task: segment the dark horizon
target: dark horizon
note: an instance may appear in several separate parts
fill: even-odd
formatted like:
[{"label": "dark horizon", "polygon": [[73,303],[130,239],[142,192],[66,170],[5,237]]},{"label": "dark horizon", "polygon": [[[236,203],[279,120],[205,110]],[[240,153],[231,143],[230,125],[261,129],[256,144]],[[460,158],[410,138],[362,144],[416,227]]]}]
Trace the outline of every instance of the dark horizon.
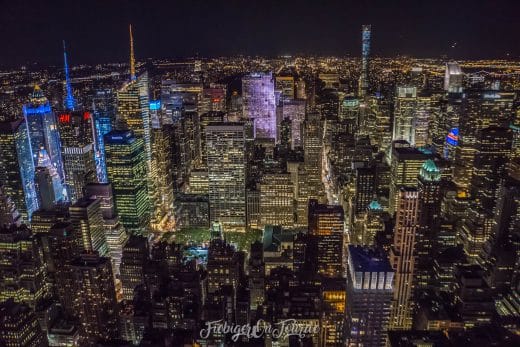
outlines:
[{"label": "dark horizon", "polygon": [[364,3],[332,0],[321,3],[302,1],[256,1],[247,3],[235,0],[206,2],[197,0],[188,2],[138,1],[54,1],[50,3],[39,1],[12,2],[1,0],[0,24],[2,28],[0,66],[17,66],[29,64],[58,65],[62,64],[62,39],[67,40],[70,65],[118,62],[126,62],[128,54],[128,23],[133,24],[136,55],[137,60],[198,56],[209,57],[244,55],[249,56],[312,55],[323,56],[360,56],[361,24],[372,24],[372,55],[383,57],[407,56],[416,58],[491,59],[515,59],[520,57],[520,48],[516,42],[520,27],[520,22],[514,19],[520,8],[520,3],[507,0],[493,2],[483,1],[437,1],[426,4],[405,0],[392,3],[387,1],[368,1]]}]

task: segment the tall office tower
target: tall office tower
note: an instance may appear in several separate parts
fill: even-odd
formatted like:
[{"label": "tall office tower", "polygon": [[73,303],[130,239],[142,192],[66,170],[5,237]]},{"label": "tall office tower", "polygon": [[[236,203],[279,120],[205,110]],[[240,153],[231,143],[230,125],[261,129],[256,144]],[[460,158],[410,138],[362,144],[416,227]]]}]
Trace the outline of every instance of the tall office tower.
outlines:
[{"label": "tall office tower", "polygon": [[93,199],[100,199],[100,207],[103,219],[103,226],[110,257],[113,264],[113,272],[115,275],[119,275],[121,259],[122,257],[122,250],[128,239],[128,235],[120,221],[120,219],[115,210],[115,204],[111,183],[90,183],[85,188],[85,197]]},{"label": "tall office tower", "polygon": [[362,217],[360,229],[361,239],[361,244],[371,246],[375,244],[376,236],[382,232],[383,232],[385,227],[383,217],[383,208],[380,203],[376,200],[372,200],[368,206],[365,213]]},{"label": "tall office tower", "polygon": [[347,192],[347,222],[350,227],[355,226],[349,230],[353,230],[351,242],[355,244],[363,244],[363,235],[355,231],[359,231],[359,225],[362,221],[367,208],[376,195],[376,185],[377,169],[375,165],[365,167],[360,167],[356,168]]},{"label": "tall office tower", "polygon": [[219,221],[223,226],[226,231],[233,229],[244,230],[246,223],[245,173],[245,144],[244,125],[241,123],[212,123],[206,127],[206,143],[209,186],[210,218],[210,222]]},{"label": "tall office tower", "polygon": [[7,225],[5,226],[13,225],[20,226],[22,222],[21,216],[15,205],[10,197],[5,194],[3,186],[0,183],[0,225]]},{"label": "tall office tower", "polygon": [[514,93],[510,92],[485,91],[481,92],[468,92],[465,99],[463,99],[461,112],[458,143],[455,154],[454,181],[458,186],[468,191],[472,180],[473,168],[476,152],[477,139],[481,130],[488,127],[498,126],[499,127],[509,127],[510,123],[514,116],[513,111]]},{"label": "tall office tower", "polygon": [[432,144],[437,153],[441,153],[444,158],[454,159],[455,149],[458,144],[459,121],[460,117],[463,97],[463,93],[447,93],[439,102],[439,109],[433,111],[431,120],[431,127],[429,131]]},{"label": "tall office tower", "polygon": [[32,213],[38,209],[38,203],[37,194],[34,183],[34,179],[35,173],[29,136],[26,122],[22,119],[15,121],[8,121],[0,122],[0,164],[2,168],[0,171],[0,181],[2,182],[4,193],[11,198],[26,222],[30,220]]},{"label": "tall office tower", "polygon": [[41,149],[38,155],[38,166],[36,167],[35,178],[35,184],[37,196],[39,203],[40,210],[52,210],[57,205],[64,202],[66,199],[66,192],[63,187],[61,178],[59,176],[56,169],[52,164],[48,155],[45,149]]},{"label": "tall office tower", "polygon": [[103,220],[101,212],[101,201],[98,199],[94,199],[87,197],[78,199],[74,204],[69,207],[70,219],[78,235],[77,236],[78,240],[81,240],[82,249],[87,252],[96,252],[101,256],[107,256],[109,251],[103,226]]},{"label": "tall office tower", "polygon": [[267,173],[263,175],[258,187],[260,194],[260,228],[270,225],[279,225],[283,227],[290,228],[294,227],[294,190],[289,173]]},{"label": "tall office tower", "polygon": [[303,137],[304,161],[303,170],[298,175],[298,187],[297,220],[297,226],[307,226],[308,206],[309,199],[316,199],[320,200],[324,199],[324,187],[321,179],[322,171],[322,130],[319,113],[308,113],[303,125]]},{"label": "tall office tower", "polygon": [[397,214],[394,235],[393,243],[390,250],[390,261],[395,273],[394,292],[390,323],[389,327],[393,330],[406,330],[412,328],[412,295],[413,281],[415,270],[415,258],[416,256],[414,247],[418,224],[419,191],[415,188],[405,187],[401,187],[398,194]]},{"label": "tall office tower", "polygon": [[461,93],[463,85],[463,74],[461,69],[458,63],[454,61],[446,63],[445,71],[444,86],[444,90],[450,93]]},{"label": "tall office tower", "polygon": [[61,157],[60,143],[60,139],[55,115],[52,110],[49,102],[38,85],[35,85],[34,90],[30,97],[29,103],[23,106],[23,112],[27,125],[34,163],[35,167],[38,159],[37,154],[41,148],[45,149],[49,155],[52,165],[57,169],[59,176],[63,179],[64,175]]},{"label": "tall office tower", "polygon": [[42,256],[42,251],[41,246],[30,230],[26,225],[17,226],[12,225],[0,227],[0,279],[0,302],[11,298],[18,302],[24,302],[34,309],[41,301],[47,297],[46,272],[45,265]]},{"label": "tall office tower", "polygon": [[105,257],[101,257],[95,254],[83,254],[78,258],[71,262],[71,273],[75,298],[74,303],[75,309],[75,313],[82,327],[81,336],[85,344],[91,344],[100,340],[111,340],[118,334],[117,325],[117,320],[118,316],[116,295],[110,259]]},{"label": "tall office tower", "polygon": [[288,118],[291,122],[291,148],[300,147],[303,145],[302,132],[302,125],[305,119],[306,108],[306,104],[305,100],[285,100],[282,105],[282,119]]},{"label": "tall office tower", "polygon": [[342,206],[333,205],[319,204],[317,200],[311,199],[309,202],[309,214],[308,221],[309,225],[308,229],[310,235],[312,235],[316,243],[315,258],[318,273],[328,277],[333,277],[338,278],[343,276],[343,252],[344,212]]},{"label": "tall office tower", "polygon": [[482,208],[487,211],[492,212],[494,208],[497,197],[497,193],[501,178],[505,175],[506,165],[511,156],[512,138],[512,130],[508,128],[494,127],[489,127],[481,130],[477,136],[475,147],[475,153],[470,190],[471,195]]},{"label": "tall office tower", "polygon": [[390,173],[389,213],[392,214],[396,212],[397,201],[399,197],[399,188],[403,186],[413,187],[417,187],[418,182],[417,177],[424,162],[430,158],[431,154],[422,151],[412,147],[406,142],[399,141],[393,143]]},{"label": "tall office tower", "polygon": [[222,287],[227,285],[236,288],[239,282],[240,268],[240,256],[235,247],[221,238],[215,238],[211,241],[208,251],[207,274],[207,290],[209,294],[219,291]]},{"label": "tall office tower", "polygon": [[437,250],[437,241],[439,237],[441,218],[441,201],[442,197],[441,186],[441,173],[439,169],[432,160],[426,160],[422,166],[419,174],[418,181],[419,205],[418,227],[416,237],[416,265],[414,290],[419,291],[423,290],[432,284],[432,278],[433,276],[431,264],[432,259],[435,259]]},{"label": "tall office tower", "polygon": [[391,110],[389,99],[384,97],[381,93],[378,93],[369,99],[369,112],[373,113],[374,121],[374,128],[373,132],[369,134],[372,143],[377,146],[379,150],[387,150],[391,144],[392,136]]},{"label": "tall office tower", "polygon": [[416,87],[397,87],[394,110],[394,120],[392,141],[404,140],[413,145],[415,144],[415,130],[414,126],[417,106],[417,91]]},{"label": "tall office tower", "polygon": [[224,84],[220,84],[212,83],[208,86],[203,87],[202,97],[199,104],[198,111],[199,114],[203,114],[209,112],[226,112],[226,100],[227,86]]},{"label": "tall office tower", "polygon": [[75,315],[74,299],[76,294],[74,290],[71,274],[70,262],[77,258],[80,253],[80,247],[77,234],[74,230],[74,226],[69,222],[61,221],[53,225],[50,229],[48,233],[42,235],[41,239],[44,241],[44,251],[47,268],[49,275],[54,281],[54,288],[60,303],[66,314],[71,316]]},{"label": "tall office tower", "polygon": [[359,80],[359,88],[358,95],[361,97],[365,97],[369,89],[369,61],[371,33],[371,25],[363,25],[362,28],[362,36],[361,34],[362,42],[361,70],[361,74]]},{"label": "tall office tower", "polygon": [[414,146],[419,147],[423,147],[431,144],[430,131],[430,123],[432,122],[433,114],[439,112],[438,103],[434,102],[431,94],[426,92],[422,92],[417,95],[417,99],[414,120],[413,128],[413,132]]},{"label": "tall office tower", "polygon": [[97,176],[95,159],[92,117],[91,112],[73,111],[66,111],[58,115],[58,125],[61,141],[62,158],[65,174],[65,183],[68,195],[68,199],[73,203],[83,196],[83,187],[88,183],[97,181]]},{"label": "tall office tower", "polygon": [[159,230],[168,230],[173,217],[174,186],[173,157],[173,146],[172,142],[173,132],[173,128],[168,125],[163,125],[160,120],[154,125],[152,125],[152,156],[151,175],[153,179],[153,207],[152,228]]},{"label": "tall office tower", "polygon": [[117,118],[125,124],[128,128],[134,132],[135,136],[144,140],[144,145],[145,157],[148,164],[151,160],[151,126],[149,110],[148,72],[145,72],[135,79],[124,85],[117,93]]},{"label": "tall office tower", "polygon": [[142,138],[136,138],[132,130],[122,131],[114,130],[104,136],[107,164],[107,174],[109,181],[113,186],[116,210],[120,218],[123,225],[130,234],[145,234],[147,230],[150,216],[149,213],[149,202],[147,190],[147,172],[145,155],[144,150],[144,142]]},{"label": "tall office tower", "polygon": [[120,272],[121,272],[121,279],[124,299],[129,300],[133,300],[134,296],[134,289],[138,286],[145,283],[145,268],[147,265],[150,253],[148,241],[145,237],[139,236],[132,236],[131,235],[123,249]]},{"label": "tall office tower", "polygon": [[347,314],[346,318],[348,346],[384,346],[386,339],[394,288],[393,284],[394,272],[387,257],[382,250],[350,245],[348,249],[347,294]]},{"label": "tall office tower", "polygon": [[0,342],[6,346],[20,346],[43,347],[48,346],[47,336],[41,330],[40,325],[36,316],[31,308],[25,304],[16,302],[11,299],[0,303],[0,333]]},{"label": "tall office tower", "polygon": [[274,86],[274,81],[272,73],[253,73],[242,77],[242,104],[243,117],[254,120],[254,126],[255,138],[271,138],[276,140],[277,136],[276,108]]},{"label": "tall office tower", "polygon": [[350,96],[346,96],[340,101],[339,106],[338,117],[341,129],[337,129],[344,133],[351,134],[356,134],[358,130],[358,126],[360,125],[360,102],[357,98]]},{"label": "tall office tower", "polygon": [[[517,289],[518,283],[514,283],[519,279],[518,266],[520,258],[518,251],[518,245],[517,238],[520,227],[520,179],[509,176],[502,181],[497,195],[498,197],[495,210],[495,221],[492,234],[484,249],[483,257],[488,276],[485,280],[496,293],[501,294],[514,293]],[[510,297],[507,301],[511,301]]]},{"label": "tall office tower", "polygon": [[115,127],[116,119],[116,98],[112,89],[105,88],[107,89],[97,89],[94,93],[92,100],[93,117],[95,124],[95,133],[96,139],[95,143],[96,163],[96,169],[98,177],[98,181],[102,183],[107,183],[106,163],[104,143],[104,136]]},{"label": "tall office tower", "polygon": [[320,336],[320,346],[340,346],[344,344],[345,338],[345,320],[347,292],[346,287],[346,283],[344,278],[338,278],[336,279],[325,279],[321,285],[321,293],[322,305],[320,321],[321,327]]},{"label": "tall office tower", "polygon": [[284,118],[280,123],[280,144],[282,151],[286,153],[291,149],[293,148],[292,143],[292,121],[288,118]]},{"label": "tall office tower", "polygon": [[283,98],[288,100],[295,99],[295,84],[294,77],[292,76],[276,76],[275,79],[275,88],[276,90],[280,90],[282,93]]}]

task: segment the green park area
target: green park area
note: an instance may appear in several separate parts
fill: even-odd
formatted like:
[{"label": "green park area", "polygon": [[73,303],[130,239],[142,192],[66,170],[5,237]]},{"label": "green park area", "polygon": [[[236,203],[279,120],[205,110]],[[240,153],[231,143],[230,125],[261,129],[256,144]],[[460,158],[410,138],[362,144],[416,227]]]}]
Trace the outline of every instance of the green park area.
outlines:
[{"label": "green park area", "polygon": [[[163,234],[162,239],[169,242],[173,242],[183,244],[187,244],[200,245],[208,243],[210,239],[210,233],[208,228],[185,228],[180,230]],[[262,235],[262,230],[257,229],[253,229],[246,232],[225,232],[224,236],[227,241],[236,245],[237,249],[240,250],[249,251],[251,242],[252,243],[257,240],[261,241]]]}]

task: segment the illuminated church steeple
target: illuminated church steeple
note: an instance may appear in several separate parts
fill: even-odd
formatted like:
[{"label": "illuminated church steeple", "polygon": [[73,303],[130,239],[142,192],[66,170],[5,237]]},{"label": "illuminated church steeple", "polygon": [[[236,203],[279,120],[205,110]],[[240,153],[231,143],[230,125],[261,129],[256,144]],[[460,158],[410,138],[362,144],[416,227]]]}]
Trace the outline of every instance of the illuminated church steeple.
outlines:
[{"label": "illuminated church steeple", "polygon": [[64,40],[63,43],[64,65],[65,80],[66,84],[66,89],[65,108],[68,110],[74,110],[75,106],[75,100],[72,91],[72,89],[70,81],[68,64],[67,57],[65,42]]}]

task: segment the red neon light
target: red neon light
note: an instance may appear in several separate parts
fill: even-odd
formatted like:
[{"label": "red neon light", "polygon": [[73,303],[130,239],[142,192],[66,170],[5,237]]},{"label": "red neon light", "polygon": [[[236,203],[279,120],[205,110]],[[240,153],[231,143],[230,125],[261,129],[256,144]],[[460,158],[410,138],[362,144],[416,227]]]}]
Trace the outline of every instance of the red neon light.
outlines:
[{"label": "red neon light", "polygon": [[86,120],[90,119],[91,115],[89,112],[84,112],[83,117],[84,120]]},{"label": "red neon light", "polygon": [[213,98],[212,102],[213,101],[215,103],[216,103],[220,102],[220,98]]},{"label": "red neon light", "polygon": [[70,114],[60,114],[59,117],[59,122],[62,123],[70,123],[70,118],[71,118]]}]

